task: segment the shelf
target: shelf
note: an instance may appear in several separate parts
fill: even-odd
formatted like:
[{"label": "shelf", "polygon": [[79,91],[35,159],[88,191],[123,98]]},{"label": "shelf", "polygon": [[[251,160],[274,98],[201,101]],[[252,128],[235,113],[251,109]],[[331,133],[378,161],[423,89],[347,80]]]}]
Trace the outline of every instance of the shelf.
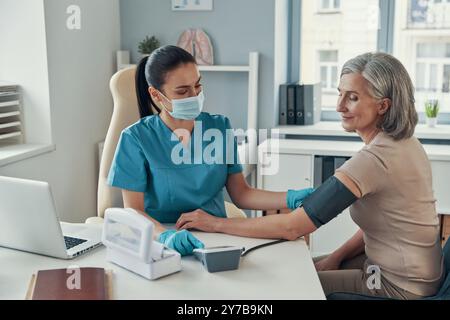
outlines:
[{"label": "shelf", "polygon": [[55,150],[55,145],[33,144],[14,144],[16,145],[0,146],[0,166],[4,166],[15,162],[23,160],[40,155],[46,153],[51,152]]},{"label": "shelf", "polygon": [[1,124],[0,122],[0,129],[8,128],[13,127],[20,126],[21,124],[21,122],[20,121],[16,121],[14,122],[7,123]]},{"label": "shelf", "polygon": [[15,101],[0,102],[0,107],[18,106],[19,104],[19,100],[13,100]]},{"label": "shelf", "polygon": [[0,113],[0,118],[4,118],[16,116],[20,116],[20,112],[18,111],[12,111],[14,112]]},{"label": "shelf", "polygon": [[[279,134],[284,135],[316,136],[343,137],[359,137],[356,133],[345,132],[340,121],[323,121],[325,122],[320,122],[314,125],[300,126],[278,126],[274,129],[279,129]],[[430,128],[424,124],[418,124],[415,131],[415,136],[419,139],[448,140],[450,140],[450,125],[438,125],[434,128]]]},{"label": "shelf", "polygon": [[[258,146],[258,148],[260,153],[279,153],[296,154],[311,155],[332,156],[351,157],[364,147],[364,143],[357,141],[333,141],[333,143],[323,140],[301,140],[269,139]],[[423,147],[430,161],[450,161],[450,146],[444,145],[429,145],[425,144]]]},{"label": "shelf", "polygon": [[21,132],[12,132],[14,133],[0,134],[0,140],[11,138],[19,136],[21,136]]},{"label": "shelf", "polygon": [[250,67],[248,66],[224,66],[215,65],[211,66],[199,66],[199,70],[203,72],[250,72]]},{"label": "shelf", "polygon": [[[250,72],[250,67],[248,66],[237,66],[217,65],[207,66],[203,65],[199,65],[198,67],[200,71],[205,72]],[[123,64],[118,68],[123,69],[136,66],[136,64]]]},{"label": "shelf", "polygon": [[134,64],[120,64],[118,68],[118,70],[126,69],[127,68],[135,67],[138,65]]},{"label": "shelf", "polygon": [[330,121],[331,122],[318,122],[317,124],[311,125],[300,126],[296,125],[289,125],[277,126],[275,129],[279,130],[279,133],[283,135],[296,135],[319,136],[329,136],[352,137],[358,137],[356,133],[345,132],[341,125],[339,121],[334,122]]}]

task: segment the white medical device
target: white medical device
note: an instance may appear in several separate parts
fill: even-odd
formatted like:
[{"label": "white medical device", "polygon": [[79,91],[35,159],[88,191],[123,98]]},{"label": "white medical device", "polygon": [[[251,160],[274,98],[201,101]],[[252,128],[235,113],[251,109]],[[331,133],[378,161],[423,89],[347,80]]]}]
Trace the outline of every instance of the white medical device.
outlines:
[{"label": "white medical device", "polygon": [[162,244],[153,240],[153,235],[154,225],[151,221],[132,209],[110,208],[105,211],[105,218],[102,237],[102,242],[107,248],[107,260],[144,277],[151,280],[154,280],[181,270],[181,257],[179,253],[167,248]]}]

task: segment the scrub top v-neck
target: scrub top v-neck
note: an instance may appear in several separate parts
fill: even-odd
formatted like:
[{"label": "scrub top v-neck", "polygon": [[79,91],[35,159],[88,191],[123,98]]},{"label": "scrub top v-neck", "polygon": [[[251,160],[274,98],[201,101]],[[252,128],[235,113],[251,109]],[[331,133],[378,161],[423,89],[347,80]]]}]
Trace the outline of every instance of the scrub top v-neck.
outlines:
[{"label": "scrub top v-neck", "polygon": [[[107,183],[111,186],[131,191],[144,193],[145,212],[161,223],[175,223],[181,214],[201,209],[210,214],[220,217],[226,217],[224,204],[223,189],[229,175],[242,172],[242,167],[239,161],[236,138],[227,139],[232,129],[228,118],[220,115],[213,115],[203,112],[197,118],[189,141],[184,147],[174,133],[162,120],[158,115],[146,117],[124,130],[121,134],[109,174]],[[220,144],[223,148],[213,148],[211,143],[216,141],[210,137],[220,133],[223,138],[216,146]],[[205,160],[204,155],[208,155],[211,149],[215,149],[211,153],[217,161]],[[205,134],[210,129],[213,134]]]}]

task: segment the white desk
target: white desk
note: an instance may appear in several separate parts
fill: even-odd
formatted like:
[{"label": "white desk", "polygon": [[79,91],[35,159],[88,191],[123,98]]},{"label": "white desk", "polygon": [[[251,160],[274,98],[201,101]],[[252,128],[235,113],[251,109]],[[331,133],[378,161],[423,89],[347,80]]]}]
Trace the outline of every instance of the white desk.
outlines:
[{"label": "white desk", "polygon": [[[269,300],[290,299],[294,300],[309,299],[326,299],[305,242],[301,240],[279,244],[254,251],[242,259],[239,270],[219,273],[208,273],[201,264],[193,257],[183,257],[182,262],[182,272],[154,281],[149,281],[106,261],[106,250],[103,246],[73,260],[65,261],[3,248],[0,248],[0,300],[9,299],[24,299],[31,275],[38,270],[64,268],[71,266],[88,267],[102,267],[113,271],[113,291],[114,299],[126,300],[130,299],[169,300]],[[242,246],[249,248],[268,241],[236,237],[220,234],[195,233],[207,246],[230,245]]]}]

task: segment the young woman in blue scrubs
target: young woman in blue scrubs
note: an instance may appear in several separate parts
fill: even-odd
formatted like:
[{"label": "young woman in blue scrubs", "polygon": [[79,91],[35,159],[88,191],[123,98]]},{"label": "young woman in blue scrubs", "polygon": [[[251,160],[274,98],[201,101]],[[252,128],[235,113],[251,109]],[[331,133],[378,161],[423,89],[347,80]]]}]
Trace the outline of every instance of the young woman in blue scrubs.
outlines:
[{"label": "young woman in blue scrubs", "polygon": [[[136,76],[136,86],[140,109],[150,114],[122,132],[108,178],[108,184],[121,189],[125,208],[132,208],[154,221],[156,237],[159,241],[185,255],[191,254],[193,249],[204,247],[202,243],[187,230],[166,229],[162,224],[175,224],[181,215],[187,213],[209,214],[218,217],[226,217],[223,194],[225,186],[233,202],[242,209],[273,210],[289,207],[293,209],[297,208],[303,198],[310,194],[311,189],[285,192],[271,192],[254,189],[248,185],[242,173],[242,166],[238,163],[237,141],[233,136],[230,143],[226,143],[227,129],[231,129],[230,121],[226,117],[203,112],[204,95],[199,71],[194,57],[183,49],[175,46],[165,46],[154,51],[150,57],[143,59],[137,67]],[[199,132],[205,132],[210,129],[219,130],[223,138],[223,161],[212,163],[200,157],[211,142],[198,137]],[[182,152],[184,160],[190,160],[180,163],[179,156]],[[231,160],[225,159],[227,154],[235,155]],[[152,107],[158,111],[157,115],[152,115]]]}]

